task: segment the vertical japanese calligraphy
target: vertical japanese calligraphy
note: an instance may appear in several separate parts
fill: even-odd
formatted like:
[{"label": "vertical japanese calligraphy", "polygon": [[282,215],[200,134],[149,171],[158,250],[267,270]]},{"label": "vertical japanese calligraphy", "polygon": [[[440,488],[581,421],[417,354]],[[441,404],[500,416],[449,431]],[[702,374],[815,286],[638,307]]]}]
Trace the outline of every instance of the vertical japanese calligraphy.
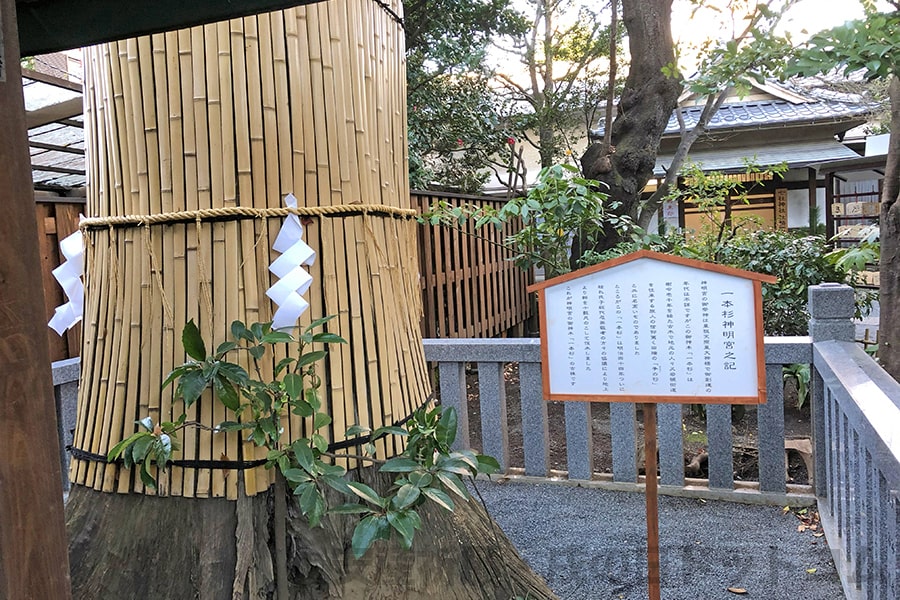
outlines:
[{"label": "vertical japanese calligraphy", "polygon": [[781,231],[788,231],[788,226],[787,208],[788,202],[788,190],[785,188],[779,188],[775,190],[775,229]]}]

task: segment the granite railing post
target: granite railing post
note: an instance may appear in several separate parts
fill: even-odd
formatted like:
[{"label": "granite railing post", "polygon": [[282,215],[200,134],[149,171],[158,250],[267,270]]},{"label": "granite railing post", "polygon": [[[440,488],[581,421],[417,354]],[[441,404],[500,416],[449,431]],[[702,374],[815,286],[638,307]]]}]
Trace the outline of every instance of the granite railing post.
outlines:
[{"label": "granite railing post", "polygon": [[58,434],[61,452],[62,480],[63,490],[67,492],[69,488],[68,469],[69,462],[68,455],[68,448],[72,443],[72,435],[76,422],[76,413],[80,371],[80,358],[76,357],[52,363],[52,371],[58,428]]},{"label": "granite railing post", "polygon": [[[853,341],[855,336],[855,327],[853,320],[855,308],[854,291],[852,287],[836,283],[824,283],[808,287],[808,306],[810,315],[809,334],[813,343],[832,340],[843,341]],[[828,495],[825,466],[825,457],[827,452],[824,407],[824,385],[819,374],[812,368],[810,387],[812,432],[814,455],[814,483],[816,496],[822,498]]]}]

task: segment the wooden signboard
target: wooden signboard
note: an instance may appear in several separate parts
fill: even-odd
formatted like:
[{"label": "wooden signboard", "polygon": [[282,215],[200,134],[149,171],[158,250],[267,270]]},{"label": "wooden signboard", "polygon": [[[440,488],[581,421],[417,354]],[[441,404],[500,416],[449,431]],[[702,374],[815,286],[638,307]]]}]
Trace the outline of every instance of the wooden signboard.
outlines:
[{"label": "wooden signboard", "polygon": [[774,282],[776,278],[709,263],[644,250],[530,286],[529,290],[539,294],[544,395],[547,400],[655,402],[687,402],[751,404],[765,403],[765,374],[761,304],[761,282]]},{"label": "wooden signboard", "polygon": [[700,261],[647,251],[639,251],[530,286],[529,291],[537,291],[539,300],[544,398],[551,401],[643,402],[644,423],[648,556],[648,588],[650,600],[660,600],[660,587],[656,458],[656,404],[660,402],[689,403],[760,404],[766,400],[761,283],[774,283],[777,278]]}]

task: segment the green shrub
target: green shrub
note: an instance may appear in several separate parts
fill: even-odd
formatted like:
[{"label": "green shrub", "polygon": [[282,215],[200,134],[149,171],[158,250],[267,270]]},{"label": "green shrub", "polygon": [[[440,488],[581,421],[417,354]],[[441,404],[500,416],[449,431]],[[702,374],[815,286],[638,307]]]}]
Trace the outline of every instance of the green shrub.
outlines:
[{"label": "green shrub", "polygon": [[[828,257],[829,248],[825,239],[819,236],[797,236],[788,232],[776,231],[757,231],[736,236],[719,250],[720,262],[734,267],[776,276],[778,283],[762,285],[765,334],[770,335],[807,335],[808,329],[807,286],[827,282],[852,284],[854,272],[840,267]],[[875,295],[870,292],[858,292],[857,297],[857,314],[867,314]]]},{"label": "green shrub", "polygon": [[[713,254],[719,258],[716,262],[742,269],[777,276],[776,284],[762,284],[764,329],[766,335],[780,336],[807,335],[809,318],[807,289],[811,285],[829,282],[853,284],[858,266],[847,261],[837,260],[840,256],[831,251],[824,237],[799,235],[782,231],[740,232],[717,246]],[[649,235],[626,242],[601,255],[590,256],[591,262],[596,263],[641,249],[646,249],[701,260],[710,260],[709,239],[700,237],[687,238],[680,232],[670,232],[663,236]],[[878,292],[858,290],[856,294],[856,318],[867,314]]]}]

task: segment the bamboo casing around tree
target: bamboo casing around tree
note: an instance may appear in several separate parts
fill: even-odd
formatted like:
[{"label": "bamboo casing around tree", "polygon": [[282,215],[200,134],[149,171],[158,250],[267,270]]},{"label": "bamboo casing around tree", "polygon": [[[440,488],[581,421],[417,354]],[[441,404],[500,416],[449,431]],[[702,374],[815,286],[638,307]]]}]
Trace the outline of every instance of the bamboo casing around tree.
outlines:
[{"label": "bamboo casing around tree", "polygon": [[[323,3],[93,47],[85,51],[86,125],[90,180],[88,216],[109,219],[86,226],[86,300],[81,393],[70,478],[76,484],[106,491],[149,493],[135,473],[99,460],[113,445],[136,430],[136,421],[148,415],[156,422],[177,419],[184,406],[159,386],[170,370],[187,360],[180,343],[181,327],[193,318],[210,349],[225,341],[231,321],[270,321],[274,309],[264,292],[275,280],[266,268],[278,254],[270,249],[283,218],[263,215],[264,210],[282,207],[285,194],[294,193],[302,208],[318,212],[306,221],[305,241],[317,252],[313,285],[306,296],[311,306],[300,322],[336,314],[326,327],[350,342],[332,347],[320,367],[333,424],[325,436],[335,442],[352,423],[376,426],[398,422],[425,400],[429,390],[418,325],[420,316],[415,223],[405,214],[366,211],[370,204],[409,209],[406,157],[404,48],[398,3],[362,1]],[[208,462],[176,466],[161,475],[159,494],[189,497],[237,497],[239,475],[249,496],[268,489],[272,474],[261,467],[239,470]],[[265,458],[265,451],[232,435],[185,429],[178,461],[251,461]],[[210,428],[227,418],[223,408],[207,393],[188,412],[188,417]],[[309,422],[294,416],[285,418],[286,440],[308,434]],[[188,222],[153,218],[179,211],[201,211]],[[390,440],[377,445],[382,459],[403,451],[400,445]],[[226,208],[256,209],[258,216],[222,214]],[[133,214],[147,218],[124,225],[114,219]],[[353,215],[329,211],[360,207]],[[273,373],[274,360],[263,367],[266,375]]]}]

